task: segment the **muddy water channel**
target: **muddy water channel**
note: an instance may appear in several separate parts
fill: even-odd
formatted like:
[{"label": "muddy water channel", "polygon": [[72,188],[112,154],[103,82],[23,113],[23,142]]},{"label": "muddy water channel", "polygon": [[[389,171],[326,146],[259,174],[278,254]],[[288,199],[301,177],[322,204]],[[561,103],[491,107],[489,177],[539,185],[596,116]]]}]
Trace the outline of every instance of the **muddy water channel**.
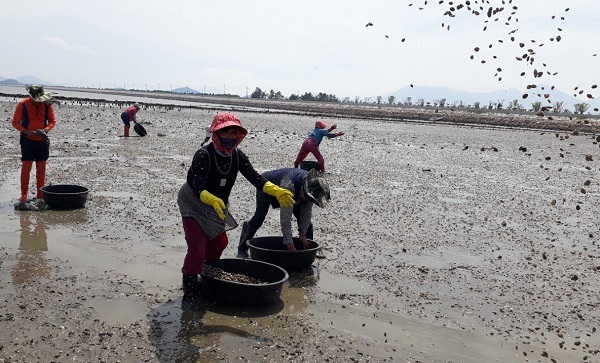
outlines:
[{"label": "muddy water channel", "polygon": [[[323,119],[345,133],[344,137],[322,141],[332,198],[330,206],[314,210],[315,240],[323,246],[323,255],[308,270],[291,273],[278,302],[261,308],[205,302],[206,312],[193,313],[181,311],[181,265],[186,251],[176,198],[194,154],[204,136],[203,129],[217,111],[213,109],[145,108],[139,114],[149,136],[122,138],[121,108],[110,104],[85,105],[65,102],[56,108],[57,126],[51,133],[51,153],[47,174],[47,184],[76,184],[91,188],[85,208],[72,211],[15,211],[13,206],[19,194],[20,153],[17,132],[9,126],[15,104],[12,100],[0,102],[4,122],[0,137],[0,362],[434,362],[600,362],[599,236],[600,226],[599,146],[594,135],[534,130],[502,129],[348,119]],[[316,117],[251,112],[238,114],[250,133],[241,145],[258,171],[291,166],[305,134],[312,128]],[[251,217],[254,209],[254,190],[240,175],[231,196],[230,209],[239,224]],[[279,235],[279,214],[272,210],[256,236]],[[230,243],[223,257],[234,258],[240,227],[229,232]]]}]

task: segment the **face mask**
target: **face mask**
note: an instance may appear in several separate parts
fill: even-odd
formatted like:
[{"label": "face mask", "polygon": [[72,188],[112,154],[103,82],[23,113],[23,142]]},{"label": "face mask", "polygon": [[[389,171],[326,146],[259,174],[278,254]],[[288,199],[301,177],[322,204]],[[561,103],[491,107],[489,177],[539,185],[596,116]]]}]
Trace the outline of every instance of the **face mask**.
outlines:
[{"label": "face mask", "polygon": [[236,145],[237,141],[237,139],[231,139],[223,138],[219,137],[219,141],[220,143],[225,149],[230,150]]}]

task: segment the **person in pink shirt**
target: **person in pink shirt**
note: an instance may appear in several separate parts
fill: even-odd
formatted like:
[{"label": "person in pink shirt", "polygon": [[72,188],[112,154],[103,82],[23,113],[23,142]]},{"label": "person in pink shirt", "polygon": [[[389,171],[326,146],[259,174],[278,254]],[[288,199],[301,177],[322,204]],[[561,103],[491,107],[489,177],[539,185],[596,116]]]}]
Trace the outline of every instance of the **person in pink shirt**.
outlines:
[{"label": "person in pink shirt", "polygon": [[124,137],[129,137],[130,126],[130,122],[136,123],[137,122],[136,115],[139,110],[140,110],[140,106],[137,102],[134,105],[128,108],[121,114],[121,118],[124,124]]},{"label": "person in pink shirt", "polygon": [[313,154],[318,163],[319,169],[321,172],[325,172],[324,159],[319,149],[319,146],[324,137],[331,138],[339,137],[345,134],[342,132],[332,133],[338,126],[335,124],[328,128],[326,123],[321,120],[316,120],[315,127],[309,134],[302,143],[301,148],[294,162],[294,167],[298,168],[300,163],[306,158],[309,153]]}]

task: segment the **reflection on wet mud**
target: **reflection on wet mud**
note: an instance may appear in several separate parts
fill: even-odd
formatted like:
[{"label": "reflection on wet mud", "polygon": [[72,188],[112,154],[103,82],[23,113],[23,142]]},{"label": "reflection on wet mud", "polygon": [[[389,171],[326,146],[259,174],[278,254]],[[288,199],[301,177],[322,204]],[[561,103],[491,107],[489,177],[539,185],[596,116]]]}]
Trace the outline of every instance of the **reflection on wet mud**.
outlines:
[{"label": "reflection on wet mud", "polygon": [[253,335],[246,330],[234,327],[227,319],[220,319],[217,315],[216,320],[224,320],[222,324],[208,324],[204,323],[206,312],[195,312],[181,309],[179,301],[171,301],[153,310],[148,314],[149,326],[149,339],[157,350],[157,356],[161,362],[210,362],[222,360],[226,360],[228,352],[222,351],[220,347],[225,336],[232,336],[256,342],[266,342],[266,338]]},{"label": "reflection on wet mud", "polygon": [[36,278],[51,278],[52,267],[47,259],[48,243],[47,229],[57,226],[67,226],[75,224],[85,223],[88,219],[88,212],[84,209],[78,209],[76,210],[14,211],[19,218],[20,228],[20,237],[18,259],[17,263],[12,271],[13,283],[16,285],[23,285],[31,283]]},{"label": "reflection on wet mud", "polygon": [[61,225],[82,224],[88,221],[89,218],[87,210],[84,207],[79,209],[71,210],[47,210],[42,213],[44,222],[50,227],[53,225]]},{"label": "reflection on wet mud", "polygon": [[149,340],[155,347],[157,356],[160,362],[209,362],[226,360],[234,354],[239,354],[243,357],[254,349],[256,343],[270,342],[272,337],[288,335],[292,331],[292,336],[302,336],[303,325],[289,324],[290,321],[302,320],[318,280],[318,269],[313,264],[311,268],[290,273],[290,279],[285,284],[280,298],[272,304],[261,306],[251,306],[225,303],[209,300],[201,297],[200,301],[206,310],[201,312],[182,310],[180,299],[170,301],[152,310],[147,316],[150,325]]},{"label": "reflection on wet mud", "polygon": [[296,271],[288,271],[289,277],[288,282],[290,287],[295,288],[306,288],[316,286],[320,277],[320,267],[317,263],[317,266],[311,266],[307,269]]},{"label": "reflection on wet mud", "polygon": [[14,285],[26,285],[30,283],[36,278],[50,278],[52,269],[46,257],[46,253],[48,250],[48,244],[45,221],[42,213],[34,212],[19,212],[21,233],[20,238],[18,258],[17,263],[11,272]]},{"label": "reflection on wet mud", "polygon": [[284,306],[284,302],[280,298],[271,304],[263,306],[248,306],[224,303],[223,303],[201,299],[202,304],[206,307],[207,310],[221,315],[249,318],[265,317],[276,314],[282,310]]}]

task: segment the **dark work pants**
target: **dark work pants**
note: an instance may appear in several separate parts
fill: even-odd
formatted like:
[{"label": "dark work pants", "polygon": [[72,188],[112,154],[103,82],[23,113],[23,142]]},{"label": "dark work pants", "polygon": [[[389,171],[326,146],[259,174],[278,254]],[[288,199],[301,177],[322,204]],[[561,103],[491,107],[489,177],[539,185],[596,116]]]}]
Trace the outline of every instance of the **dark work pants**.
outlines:
[{"label": "dark work pants", "polygon": [[[249,220],[243,223],[238,249],[245,249],[249,248],[245,245],[246,241],[252,239],[255,235],[258,229],[262,226],[271,206],[270,201],[270,196],[263,192],[258,191],[256,197],[256,208],[253,217]],[[307,230],[306,235],[307,239],[313,239],[313,225],[311,221]],[[293,215],[298,219],[300,212],[300,203],[293,206]]]}]

